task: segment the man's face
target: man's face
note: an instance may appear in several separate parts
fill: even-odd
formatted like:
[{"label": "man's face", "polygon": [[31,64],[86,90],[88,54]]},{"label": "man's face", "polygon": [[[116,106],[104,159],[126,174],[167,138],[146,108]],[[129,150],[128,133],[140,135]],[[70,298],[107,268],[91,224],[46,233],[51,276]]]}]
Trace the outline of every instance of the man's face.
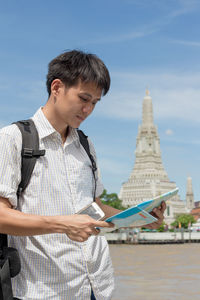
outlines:
[{"label": "man's face", "polygon": [[56,118],[56,122],[59,122],[59,125],[64,126],[68,125],[73,128],[77,128],[80,126],[81,122],[85,120],[92,112],[97,102],[101,99],[102,89],[97,87],[95,83],[91,82],[85,83],[81,81],[76,85],[68,88],[58,79],[60,86],[58,90],[56,95],[55,93],[53,108],[54,114],[54,118]]}]

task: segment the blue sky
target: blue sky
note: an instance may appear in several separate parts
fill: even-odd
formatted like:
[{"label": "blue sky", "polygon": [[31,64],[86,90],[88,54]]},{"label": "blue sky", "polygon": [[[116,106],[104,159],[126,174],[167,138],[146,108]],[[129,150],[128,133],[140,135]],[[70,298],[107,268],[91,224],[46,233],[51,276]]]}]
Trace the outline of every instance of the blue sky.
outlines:
[{"label": "blue sky", "polygon": [[0,12],[0,105],[1,109],[0,122],[1,127],[19,119],[30,117],[48,99],[45,84],[48,62],[53,58],[65,50],[75,48],[95,53],[104,60],[110,71],[112,82],[110,91],[97,106],[94,112],[81,127],[90,137],[95,144],[104,185],[108,192],[119,192],[122,182],[127,181],[134,164],[134,154],[138,129],[142,116],[142,102],[145,95],[145,90],[148,85],[153,102],[154,112],[154,121],[158,128],[160,139],[163,163],[171,181],[175,181],[180,190],[181,199],[185,199],[187,175],[192,177],[195,200],[200,200],[200,158],[199,154],[200,142],[199,138],[200,120],[199,116],[200,108],[200,21],[199,17],[200,9],[200,0],[91,0],[79,1],[53,0],[34,1],[22,0],[4,1],[0,0],[1,7]]}]

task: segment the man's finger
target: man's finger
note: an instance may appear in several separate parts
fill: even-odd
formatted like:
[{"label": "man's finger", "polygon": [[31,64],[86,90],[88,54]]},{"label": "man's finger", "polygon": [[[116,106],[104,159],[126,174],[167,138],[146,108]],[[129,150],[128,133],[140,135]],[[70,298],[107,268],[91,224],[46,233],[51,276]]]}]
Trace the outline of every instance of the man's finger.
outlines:
[{"label": "man's finger", "polygon": [[164,200],[161,204],[161,211],[163,214],[166,209],[166,204]]},{"label": "man's finger", "polygon": [[93,233],[93,235],[98,235],[100,233],[100,229],[98,228],[94,228]]},{"label": "man's finger", "polygon": [[154,216],[159,219],[163,219],[164,218],[163,213],[162,211],[157,208],[154,208],[153,211]]},{"label": "man's finger", "polygon": [[96,227],[102,227],[113,228],[114,226],[114,224],[110,222],[100,221],[96,221],[95,226]]}]

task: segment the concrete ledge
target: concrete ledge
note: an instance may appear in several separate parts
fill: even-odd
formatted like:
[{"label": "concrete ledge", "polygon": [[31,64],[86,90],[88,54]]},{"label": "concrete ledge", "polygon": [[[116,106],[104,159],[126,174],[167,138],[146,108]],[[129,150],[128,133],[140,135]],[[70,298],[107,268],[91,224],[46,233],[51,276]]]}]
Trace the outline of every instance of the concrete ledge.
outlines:
[{"label": "concrete ledge", "polygon": [[138,232],[137,234],[133,233],[131,233],[128,230],[124,232],[114,233],[105,233],[106,240],[110,243],[125,243],[146,244],[162,244],[181,243],[200,243],[200,232],[183,232],[185,231],[179,232]]}]

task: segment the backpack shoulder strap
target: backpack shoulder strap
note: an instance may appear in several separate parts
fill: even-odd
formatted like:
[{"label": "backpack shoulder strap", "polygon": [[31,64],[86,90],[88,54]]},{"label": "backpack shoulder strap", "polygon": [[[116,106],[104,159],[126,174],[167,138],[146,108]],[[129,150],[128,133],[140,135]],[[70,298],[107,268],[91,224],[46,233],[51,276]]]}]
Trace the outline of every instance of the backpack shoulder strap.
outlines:
[{"label": "backpack shoulder strap", "polygon": [[14,124],[16,124],[21,132],[22,136],[22,151],[21,155],[22,155],[21,177],[21,181],[19,185],[17,195],[19,196],[26,188],[28,184],[36,162],[37,158],[44,155],[45,154],[45,150],[39,150],[39,139],[37,130],[33,121],[34,120],[28,119],[30,120],[24,120],[15,122]]},{"label": "backpack shoulder strap", "polygon": [[94,200],[95,202],[96,188],[96,177],[95,172],[97,169],[96,163],[95,160],[90,152],[90,149],[88,141],[88,136],[85,135],[82,130],[77,129],[77,134],[78,132],[80,142],[83,147],[85,150],[91,162],[92,166],[92,171],[94,179],[95,184],[94,193]]},{"label": "backpack shoulder strap", "polygon": [[84,132],[78,129],[77,131],[78,133],[80,142],[83,147],[88,155],[90,159],[92,164],[92,168],[93,168],[95,172],[97,169],[96,163],[91,153],[90,154],[90,150],[88,140],[88,136],[87,136],[83,133]]},{"label": "backpack shoulder strap", "polygon": [[[21,176],[21,181],[18,187],[17,196],[19,197],[20,193],[24,191],[28,184],[37,159],[40,155],[44,155],[45,151],[46,150],[39,150],[39,142],[38,133],[33,121],[30,118],[29,120],[19,121],[12,123],[17,125],[21,132],[22,136],[22,151],[21,156],[22,154]],[[5,234],[0,234],[0,249],[1,250],[5,247],[7,247],[7,235]],[[2,254],[0,251],[0,252],[0,258]]]}]

